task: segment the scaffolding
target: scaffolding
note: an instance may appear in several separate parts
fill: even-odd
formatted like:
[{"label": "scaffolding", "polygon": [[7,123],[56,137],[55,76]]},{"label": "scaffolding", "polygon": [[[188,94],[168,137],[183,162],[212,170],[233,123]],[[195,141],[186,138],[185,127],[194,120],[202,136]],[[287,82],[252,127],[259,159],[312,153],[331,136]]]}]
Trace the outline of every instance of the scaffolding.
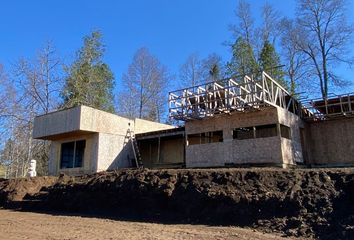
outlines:
[{"label": "scaffolding", "polygon": [[169,93],[169,117],[178,120],[200,119],[222,113],[229,113],[237,111],[242,112],[253,110],[259,110],[265,107],[270,106],[280,107],[299,115],[307,114],[304,110],[300,102],[296,100],[293,96],[277,82],[266,73],[262,72],[259,77],[245,76],[240,79],[234,79],[232,78],[203,84],[175,91]]}]

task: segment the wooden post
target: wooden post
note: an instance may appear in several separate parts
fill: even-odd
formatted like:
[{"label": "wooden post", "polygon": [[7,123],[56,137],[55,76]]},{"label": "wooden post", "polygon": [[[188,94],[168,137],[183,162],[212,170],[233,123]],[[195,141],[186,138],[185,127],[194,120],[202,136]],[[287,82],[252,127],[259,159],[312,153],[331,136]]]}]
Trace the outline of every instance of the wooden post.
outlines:
[{"label": "wooden post", "polygon": [[281,130],[280,123],[278,123],[276,124],[277,132],[277,136],[281,137]]},{"label": "wooden post", "polygon": [[160,163],[160,135],[158,138],[158,149],[157,158],[157,162]]}]

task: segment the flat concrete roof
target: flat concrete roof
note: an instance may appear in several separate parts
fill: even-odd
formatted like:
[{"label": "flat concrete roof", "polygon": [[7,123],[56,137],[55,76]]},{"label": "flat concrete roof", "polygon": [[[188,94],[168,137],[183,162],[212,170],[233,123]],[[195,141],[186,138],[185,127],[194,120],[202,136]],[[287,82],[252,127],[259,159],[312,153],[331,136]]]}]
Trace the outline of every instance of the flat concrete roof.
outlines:
[{"label": "flat concrete roof", "polygon": [[152,131],[171,129],[175,129],[174,126],[151,121],[137,118],[131,119],[83,105],[75,107],[57,111],[35,117],[34,121],[33,138],[38,139],[51,140],[55,140],[66,137],[91,133],[103,133],[119,135],[127,135],[127,129],[131,128],[137,134]]}]

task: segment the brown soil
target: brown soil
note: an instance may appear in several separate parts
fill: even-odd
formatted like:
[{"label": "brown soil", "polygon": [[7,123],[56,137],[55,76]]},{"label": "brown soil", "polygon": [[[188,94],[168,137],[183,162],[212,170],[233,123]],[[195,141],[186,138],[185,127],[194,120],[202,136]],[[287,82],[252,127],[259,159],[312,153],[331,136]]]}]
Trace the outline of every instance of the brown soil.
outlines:
[{"label": "brown soil", "polygon": [[176,239],[183,240],[225,240],[229,239],[248,240],[279,240],[284,239],[279,236],[261,233],[253,230],[234,227],[213,227],[201,225],[172,225],[111,220],[107,219],[94,218],[74,216],[59,216],[26,212],[16,212],[5,210],[0,210],[0,239],[14,240],[23,239],[32,240],[45,239],[56,240],[83,239],[87,240],[102,239],[128,240],[133,239],[166,240],[172,240]]},{"label": "brown soil", "polygon": [[124,219],[165,223],[220,225],[228,225],[253,228],[265,232],[275,232],[288,236],[327,239],[354,239],[354,169],[320,169],[306,170],[302,169],[292,170],[270,169],[225,169],[183,170],[125,170],[101,173],[77,178],[65,176],[57,178],[40,178],[0,181],[0,206],[44,211],[55,211],[60,214],[78,212],[111,219],[120,220]]}]

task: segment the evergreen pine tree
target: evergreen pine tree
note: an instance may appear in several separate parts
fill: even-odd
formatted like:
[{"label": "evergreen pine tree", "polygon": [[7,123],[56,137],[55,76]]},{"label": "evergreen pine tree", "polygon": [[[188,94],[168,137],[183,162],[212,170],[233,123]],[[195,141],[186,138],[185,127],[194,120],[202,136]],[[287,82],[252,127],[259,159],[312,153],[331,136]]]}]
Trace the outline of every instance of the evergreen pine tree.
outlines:
[{"label": "evergreen pine tree", "polygon": [[213,65],[211,66],[209,71],[210,77],[212,80],[213,81],[215,82],[219,80],[220,78],[220,68],[218,64],[217,63],[213,63],[215,64],[211,64]]},{"label": "evergreen pine tree", "polygon": [[64,100],[63,107],[67,108],[80,105],[85,105],[111,112],[114,112],[112,91],[114,86],[113,79],[114,79],[113,74],[107,64],[103,63],[102,59],[105,49],[101,41],[102,34],[98,31],[94,31],[88,36],[84,37],[84,45],[77,53],[77,58],[66,70],[68,74],[64,88],[61,94]]},{"label": "evergreen pine tree", "polygon": [[232,76],[237,75],[243,76],[246,75],[250,75],[257,72],[258,70],[258,65],[255,58],[253,50],[250,44],[241,37],[240,36],[232,46],[232,57],[231,61],[227,64],[228,74]]},{"label": "evergreen pine tree", "polygon": [[267,40],[266,40],[263,45],[262,50],[260,54],[260,58],[259,61],[261,69],[271,76],[271,77],[279,83],[285,88],[287,89],[288,87],[286,82],[284,79],[284,72],[281,67],[280,64],[280,58],[278,54],[277,54],[273,45]]}]

